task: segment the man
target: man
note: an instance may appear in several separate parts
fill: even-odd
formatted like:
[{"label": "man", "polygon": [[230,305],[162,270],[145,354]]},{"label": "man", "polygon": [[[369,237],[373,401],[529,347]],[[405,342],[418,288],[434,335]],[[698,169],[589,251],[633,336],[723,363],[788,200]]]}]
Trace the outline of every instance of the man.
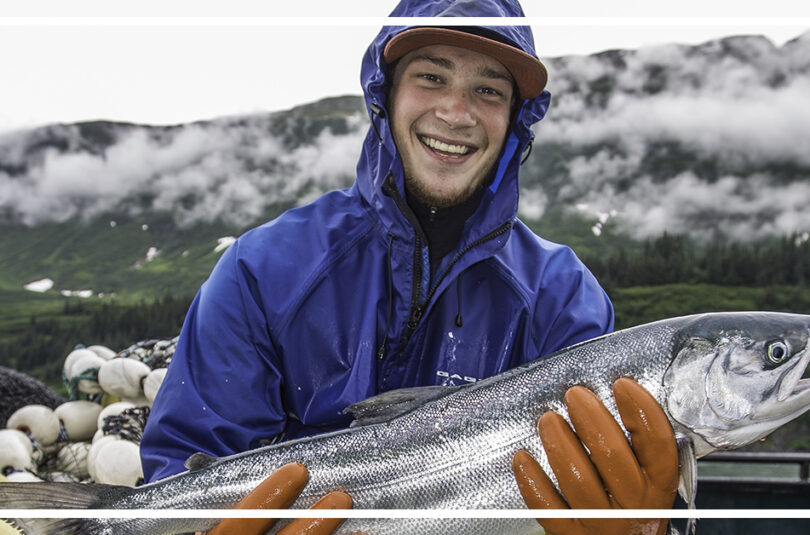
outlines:
[{"label": "man", "polygon": [[[228,249],[194,300],[165,381],[156,401],[141,445],[146,479],[153,480],[181,471],[186,458],[199,451],[219,456],[254,448],[266,443],[338,429],[351,422],[343,408],[379,393],[402,387],[473,382],[613,329],[612,305],[592,275],[568,248],[545,241],[516,219],[521,159],[534,138],[530,126],[544,116],[551,97],[544,90],[547,74],[536,55],[529,27],[467,28],[383,28],[365,55],[361,77],[371,120],[353,188],[329,194],[245,234]],[[420,2],[403,0],[392,16],[523,16],[516,0]],[[538,476],[523,469],[525,482]],[[528,466],[528,459],[517,459],[516,466]]]}]

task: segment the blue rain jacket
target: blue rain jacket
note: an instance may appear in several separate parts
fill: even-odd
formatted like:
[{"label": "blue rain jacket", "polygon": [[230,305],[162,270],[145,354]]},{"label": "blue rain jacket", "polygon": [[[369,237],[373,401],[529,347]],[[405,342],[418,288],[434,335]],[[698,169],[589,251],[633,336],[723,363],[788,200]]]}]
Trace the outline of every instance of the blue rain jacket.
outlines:
[{"label": "blue rain jacket", "polygon": [[[386,42],[405,27],[384,27],[364,56],[361,75],[366,102],[377,133],[369,127],[353,187],[329,193],[242,235],[224,254],[190,306],[173,359],[154,405],[140,446],[147,482],[184,470],[183,462],[196,451],[221,456],[255,448],[267,443],[344,428],[352,421],[344,408],[377,394],[402,387],[461,384],[485,378],[575,343],[609,332],[613,325],[613,307],[593,276],[568,248],[539,238],[517,219],[519,162],[533,136],[529,126],[543,118],[551,98],[547,92],[525,101],[507,139],[494,178],[475,213],[468,220],[458,249],[445,257],[431,280],[426,242],[405,202],[402,165],[389,129],[386,95],[386,66],[381,56]],[[513,0],[405,0],[391,14],[397,16],[523,16],[520,6]],[[532,55],[536,55],[529,27],[491,27]]]}]

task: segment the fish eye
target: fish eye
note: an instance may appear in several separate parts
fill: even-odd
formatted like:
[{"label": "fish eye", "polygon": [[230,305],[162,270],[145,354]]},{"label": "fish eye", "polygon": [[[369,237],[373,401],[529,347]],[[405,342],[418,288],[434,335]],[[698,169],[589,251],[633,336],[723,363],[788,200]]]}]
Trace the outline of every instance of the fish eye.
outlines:
[{"label": "fish eye", "polygon": [[767,345],[767,357],[770,362],[774,364],[780,364],[789,357],[789,352],[786,344],[781,341],[774,341]]}]

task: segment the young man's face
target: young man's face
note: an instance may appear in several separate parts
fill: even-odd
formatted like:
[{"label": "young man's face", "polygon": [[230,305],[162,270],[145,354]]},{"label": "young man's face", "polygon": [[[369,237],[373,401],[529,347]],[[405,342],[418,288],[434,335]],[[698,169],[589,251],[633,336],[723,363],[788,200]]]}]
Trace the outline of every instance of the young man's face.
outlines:
[{"label": "young man's face", "polygon": [[506,68],[492,57],[454,46],[432,45],[414,50],[402,58],[396,66],[391,93],[391,118],[394,140],[403,162],[406,186],[410,194],[428,205],[439,207],[453,206],[469,198],[488,176],[500,153],[508,128],[513,89],[512,77]]}]

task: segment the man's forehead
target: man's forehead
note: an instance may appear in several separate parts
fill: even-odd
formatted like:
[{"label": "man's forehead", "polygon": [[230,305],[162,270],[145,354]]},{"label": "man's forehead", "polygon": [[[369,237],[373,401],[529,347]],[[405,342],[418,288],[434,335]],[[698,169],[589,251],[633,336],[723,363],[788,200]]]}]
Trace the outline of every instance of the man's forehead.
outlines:
[{"label": "man's forehead", "polygon": [[404,67],[416,61],[426,61],[439,67],[451,70],[458,70],[466,68],[474,68],[477,73],[490,78],[502,78],[512,82],[513,78],[508,69],[494,57],[460,47],[448,45],[429,45],[412,51],[400,60],[400,66]]}]

